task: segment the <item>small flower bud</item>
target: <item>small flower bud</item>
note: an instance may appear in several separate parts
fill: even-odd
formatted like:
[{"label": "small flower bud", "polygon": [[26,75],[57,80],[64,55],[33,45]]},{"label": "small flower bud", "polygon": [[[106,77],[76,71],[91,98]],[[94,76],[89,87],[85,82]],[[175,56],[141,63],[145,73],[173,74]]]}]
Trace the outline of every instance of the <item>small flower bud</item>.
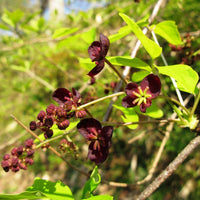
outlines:
[{"label": "small flower bud", "polygon": [[49,129],[45,131],[47,132],[44,133],[44,136],[47,140],[47,138],[51,138],[53,134],[53,130]]},{"label": "small flower bud", "polygon": [[29,149],[27,152],[27,157],[32,157],[35,151],[33,149]]},{"label": "small flower bud", "polygon": [[33,159],[29,158],[26,158],[25,161],[26,164],[32,165],[34,163]]},{"label": "small flower bud", "polygon": [[19,168],[25,170],[27,169],[27,165],[26,167],[25,163],[19,163]]},{"label": "small flower bud", "polygon": [[31,148],[33,144],[33,139],[30,139],[30,138],[26,140],[25,143],[25,147],[27,148]]},{"label": "small flower bud", "polygon": [[29,129],[33,131],[37,129],[37,126],[35,121],[31,121],[29,127],[31,128]]},{"label": "small flower bud", "polygon": [[60,130],[65,130],[69,125],[70,124],[69,120],[64,120],[64,121],[60,123],[57,125]]},{"label": "small flower bud", "polygon": [[49,128],[52,127],[53,123],[53,118],[49,116],[48,115],[45,119],[44,125]]},{"label": "small flower bud", "polygon": [[17,147],[16,147],[12,149],[11,153],[13,156],[17,156]]},{"label": "small flower bud", "polygon": [[10,155],[9,154],[5,154],[3,157],[3,160],[9,160],[10,159]]},{"label": "small flower bud", "polygon": [[9,171],[10,167],[10,165],[8,161],[6,160],[7,161],[3,160],[1,163],[1,165],[4,171],[7,172]]},{"label": "small flower bud", "polygon": [[55,114],[56,110],[57,107],[53,104],[50,104],[46,109],[46,111],[47,115],[51,115]]},{"label": "small flower bud", "polygon": [[87,114],[85,110],[78,110],[80,111],[76,111],[76,117],[78,118],[82,118],[87,116]]},{"label": "small flower bud", "polygon": [[18,156],[22,155],[23,151],[23,146],[19,146],[18,148],[17,146],[17,154]]},{"label": "small flower bud", "polygon": [[19,161],[18,158],[13,157],[11,163],[13,167],[17,167],[19,165]]},{"label": "small flower bud", "polygon": [[15,166],[11,167],[11,170],[14,172],[18,172],[20,170],[19,166],[13,167]]},{"label": "small flower bud", "polygon": [[46,112],[42,110],[42,112],[41,110],[37,117],[38,120],[43,121],[44,117],[46,116]]}]

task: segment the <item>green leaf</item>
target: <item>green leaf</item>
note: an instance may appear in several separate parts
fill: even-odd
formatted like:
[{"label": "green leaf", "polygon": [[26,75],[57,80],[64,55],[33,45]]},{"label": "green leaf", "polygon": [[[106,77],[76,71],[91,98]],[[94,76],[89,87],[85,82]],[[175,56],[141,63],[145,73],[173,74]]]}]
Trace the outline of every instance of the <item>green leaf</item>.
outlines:
[{"label": "green leaf", "polygon": [[163,74],[169,76],[173,78],[177,81],[177,87],[181,90],[185,92],[191,93],[194,94],[195,92],[195,88],[197,83],[199,79],[197,72],[193,70],[190,66],[182,64],[177,64],[179,65],[161,66],[156,66],[156,67],[159,71],[160,74]]},{"label": "green leaf", "polygon": [[24,13],[20,10],[16,10],[12,12],[10,12],[6,10],[5,11],[2,16],[1,18],[4,22],[13,27],[21,20],[24,15]]},{"label": "green leaf", "polygon": [[[139,118],[136,112],[135,113],[135,108],[126,108],[122,106],[114,105],[112,105],[116,108],[120,110],[124,113],[124,116],[121,116],[122,119],[125,123],[130,122],[138,122],[139,120]],[[127,127],[131,129],[136,129],[138,126],[138,124],[133,124],[135,125],[128,125]]]},{"label": "green leaf", "polygon": [[94,166],[96,167],[94,168],[89,180],[86,183],[83,189],[83,191],[82,198],[85,199],[83,198],[88,198],[94,195],[92,194],[93,192],[97,187],[100,183],[101,181],[101,177],[99,173],[98,172],[98,166]]},{"label": "green leaf", "polygon": [[11,29],[7,26],[2,24],[0,24],[0,29],[6,30],[10,30]]},{"label": "green leaf", "polygon": [[84,200],[113,200],[113,197],[108,195],[99,195],[97,196],[93,196],[89,198],[85,199],[81,199]]},{"label": "green leaf", "polygon": [[128,25],[136,36],[140,41],[146,50],[152,58],[153,59],[159,56],[160,56],[161,52],[162,52],[162,48],[155,43],[155,42],[151,40],[145,35],[144,34],[140,28],[137,24],[138,23],[136,23],[126,15],[122,13],[119,14]]},{"label": "green leaf", "polygon": [[123,26],[125,27],[121,27],[118,31],[119,32],[109,36],[110,43],[112,43],[122,38],[131,33],[131,30],[129,26]]},{"label": "green leaf", "polygon": [[27,192],[23,192],[19,194],[0,194],[0,199],[5,200],[14,200],[29,199],[36,199],[47,198],[47,197],[38,191],[25,191]]},{"label": "green leaf", "polygon": [[148,109],[147,107],[146,113],[142,113],[140,114],[146,115],[153,118],[159,118],[163,117],[163,113],[164,114],[162,110],[158,108],[156,104],[155,105],[155,100],[153,100],[151,105]]},{"label": "green leaf", "polygon": [[83,40],[88,44],[90,44],[94,41],[95,41],[96,32],[96,28],[91,28],[89,31],[81,33],[80,35]]},{"label": "green leaf", "polygon": [[53,182],[46,180],[41,179],[39,178],[35,178],[34,183],[32,186],[27,188],[26,191],[30,191],[42,193],[42,195],[46,196],[46,198],[50,198],[52,200],[74,200],[72,193],[69,187],[61,182],[62,181]]},{"label": "green leaf", "polygon": [[149,73],[150,75],[150,72],[142,70],[141,71],[135,72],[132,74],[132,81],[134,82],[138,82],[144,79],[144,77],[146,77]]},{"label": "green leaf", "polygon": [[200,49],[196,51],[191,55],[196,56],[200,54]]},{"label": "green leaf", "polygon": [[79,28],[58,28],[60,29],[56,29],[52,37],[53,39],[65,36],[73,33],[79,30],[77,29]]},{"label": "green leaf", "polygon": [[128,66],[135,68],[140,69],[146,70],[150,72],[152,71],[150,66],[148,64],[137,58],[132,58],[129,56],[116,56],[112,57],[106,57],[113,65]]},{"label": "green leaf", "polygon": [[174,21],[163,21],[156,25],[153,25],[152,28],[153,28],[155,33],[159,35],[165,39],[170,43],[175,45],[179,45],[183,44],[183,43],[180,36],[179,32],[176,25]]}]

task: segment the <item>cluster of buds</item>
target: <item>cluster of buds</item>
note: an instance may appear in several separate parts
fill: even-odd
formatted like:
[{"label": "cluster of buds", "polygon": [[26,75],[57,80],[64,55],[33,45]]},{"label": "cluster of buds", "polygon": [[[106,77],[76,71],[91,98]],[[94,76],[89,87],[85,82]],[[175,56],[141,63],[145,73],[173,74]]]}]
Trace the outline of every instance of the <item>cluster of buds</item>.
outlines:
[{"label": "cluster of buds", "polygon": [[191,43],[194,41],[194,37],[187,33],[185,37],[181,39],[183,40],[183,45],[176,46],[176,45],[169,44],[170,47],[172,51],[176,52],[177,58],[178,59],[177,62],[180,63],[184,64],[191,65],[198,60],[199,60],[199,53],[194,54],[195,50],[192,47],[196,46]]},{"label": "cluster of buds", "polygon": [[77,147],[73,142],[68,140],[69,139],[62,139],[60,142],[59,147],[58,147],[61,152],[66,153],[73,154],[76,159],[78,155],[77,154]]},{"label": "cluster of buds", "polygon": [[14,172],[16,172],[20,170],[21,169],[26,170],[28,165],[32,165],[34,163],[33,159],[34,155],[34,146],[33,139],[27,139],[25,142],[24,146],[22,145],[18,147],[13,148],[11,152],[11,154],[6,154],[3,156],[3,160],[1,163],[1,165],[5,172],[7,172],[10,170]]},{"label": "cluster of buds", "polygon": [[106,87],[104,91],[105,94],[109,94],[110,91],[114,92],[114,91],[117,86],[118,82],[116,82],[112,81],[112,83],[111,81],[109,85],[108,83],[104,85],[106,86]]},{"label": "cluster of buds", "polygon": [[53,134],[53,132],[52,127],[55,123],[60,130],[64,130],[68,127],[70,123],[69,119],[75,116],[77,118],[82,118],[86,116],[86,114],[85,110],[77,110],[77,107],[81,105],[80,104],[81,98],[80,93],[73,88],[72,93],[68,90],[64,88],[58,88],[53,94],[52,96],[54,101],[56,101],[59,105],[57,106],[53,104],[51,104],[46,108],[46,112],[42,110],[38,115],[37,117],[38,121],[31,121],[30,124],[30,129],[33,131],[39,128],[39,129],[43,131],[44,133],[45,138],[51,138]]}]

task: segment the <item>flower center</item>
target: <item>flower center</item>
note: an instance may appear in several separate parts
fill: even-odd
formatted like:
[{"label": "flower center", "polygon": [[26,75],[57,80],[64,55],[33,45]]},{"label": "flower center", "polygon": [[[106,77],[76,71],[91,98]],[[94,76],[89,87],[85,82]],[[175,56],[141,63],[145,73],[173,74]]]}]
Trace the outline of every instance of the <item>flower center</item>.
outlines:
[{"label": "flower center", "polygon": [[146,104],[147,103],[147,99],[151,97],[151,94],[147,94],[147,93],[149,89],[149,87],[146,87],[144,91],[142,90],[140,86],[138,88],[139,92],[138,93],[133,91],[133,93],[136,97],[133,102],[133,104],[141,105],[142,103]]}]

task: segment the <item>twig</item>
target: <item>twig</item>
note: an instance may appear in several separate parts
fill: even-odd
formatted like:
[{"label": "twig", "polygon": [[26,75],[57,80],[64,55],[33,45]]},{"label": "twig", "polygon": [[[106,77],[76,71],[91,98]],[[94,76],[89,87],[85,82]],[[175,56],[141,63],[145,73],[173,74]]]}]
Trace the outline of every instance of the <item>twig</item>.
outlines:
[{"label": "twig", "polygon": [[[146,182],[150,181],[153,176],[153,175],[155,172],[160,159],[163,151],[164,151],[164,148],[170,136],[170,132],[172,131],[174,123],[173,122],[169,124],[166,129],[165,136],[163,139],[158,151],[155,158],[151,168],[150,169],[148,175],[142,180],[137,182],[138,185],[140,185]],[[176,113],[174,113],[173,118],[177,117],[176,116]]]},{"label": "twig", "polygon": [[185,159],[193,152],[196,147],[200,145],[200,136],[196,136],[181,152],[165,169],[160,175],[158,175],[156,179],[149,185],[147,187],[138,197],[137,200],[144,200],[150,196],[165,180],[171,176],[173,172],[177,169],[180,164],[182,164]]},{"label": "twig", "polygon": [[[82,170],[81,170],[73,165],[69,162],[57,151],[51,146],[47,147],[56,155],[60,158],[70,167],[84,175],[88,177],[91,176],[88,173]],[[40,142],[44,142],[41,138],[36,135],[35,133],[25,126],[22,122],[18,120],[15,116],[11,115],[12,118],[21,126],[34,137],[40,141]]]}]

